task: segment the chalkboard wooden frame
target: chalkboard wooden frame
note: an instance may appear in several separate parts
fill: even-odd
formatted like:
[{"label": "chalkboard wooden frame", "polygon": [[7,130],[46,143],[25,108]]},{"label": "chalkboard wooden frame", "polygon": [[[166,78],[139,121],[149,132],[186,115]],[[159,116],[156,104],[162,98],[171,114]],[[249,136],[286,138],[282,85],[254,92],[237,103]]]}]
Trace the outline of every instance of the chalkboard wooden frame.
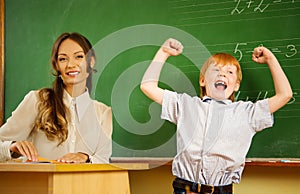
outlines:
[{"label": "chalkboard wooden frame", "polygon": [[4,0],[0,0],[0,29],[1,27],[0,34],[0,44],[1,42],[0,49],[0,127],[3,123],[4,117]]}]

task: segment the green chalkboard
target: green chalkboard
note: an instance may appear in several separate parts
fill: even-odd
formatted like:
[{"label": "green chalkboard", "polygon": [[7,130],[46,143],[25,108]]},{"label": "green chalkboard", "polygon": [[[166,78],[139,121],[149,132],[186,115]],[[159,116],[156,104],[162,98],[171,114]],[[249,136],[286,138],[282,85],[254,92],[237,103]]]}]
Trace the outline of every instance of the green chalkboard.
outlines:
[{"label": "green chalkboard", "polygon": [[257,134],[254,138],[248,157],[265,158],[300,158],[300,110],[299,106],[300,98],[300,83],[299,79],[300,71],[300,0],[221,0],[217,1],[205,0],[170,0],[166,1],[158,0],[112,0],[108,1],[98,0],[89,1],[85,0],[50,0],[46,1],[32,0],[6,0],[5,6],[5,119],[7,119],[28,91],[51,85],[52,79],[49,58],[52,44],[58,35],[66,31],[70,32],[77,31],[87,36],[94,46],[97,56],[96,68],[98,72],[94,77],[94,88],[92,92],[94,98],[112,106],[114,115],[113,150],[113,156],[144,157],[173,157],[176,153],[176,126],[160,119],[160,106],[147,99],[138,88],[143,74],[160,45],[169,37],[179,39],[186,48],[181,56],[170,58],[165,66],[161,76],[161,86],[170,89],[180,92],[185,92],[191,95],[199,95],[199,88],[198,83],[200,66],[213,52],[226,52],[232,54],[239,59],[243,70],[243,79],[241,88],[237,95],[238,99],[253,101],[271,96],[274,92],[272,81],[268,68],[263,65],[258,65],[251,61],[251,52],[255,46],[263,45],[271,49],[278,58],[292,85],[294,97],[285,107],[275,113],[275,126]]}]

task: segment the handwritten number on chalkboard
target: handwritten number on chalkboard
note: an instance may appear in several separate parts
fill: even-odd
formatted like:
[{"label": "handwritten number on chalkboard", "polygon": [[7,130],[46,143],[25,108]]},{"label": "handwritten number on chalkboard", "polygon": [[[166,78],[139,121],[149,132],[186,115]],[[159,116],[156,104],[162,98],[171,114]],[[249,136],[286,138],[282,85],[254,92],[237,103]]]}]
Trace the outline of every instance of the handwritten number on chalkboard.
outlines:
[{"label": "handwritten number on chalkboard", "polygon": [[247,43],[237,43],[235,48],[234,53],[239,55],[239,57],[237,57],[238,61],[240,61],[241,60],[243,56],[242,52],[239,48],[239,45],[247,45]]},{"label": "handwritten number on chalkboard", "polygon": [[257,7],[255,8],[254,9],[255,13],[257,11],[264,12],[264,10],[270,5],[268,4],[263,8],[261,10],[261,7],[263,3],[264,0],[261,0],[261,1]]},{"label": "handwritten number on chalkboard", "polygon": [[240,10],[238,8],[241,0],[235,0],[236,3],[237,1],[236,7],[231,11],[231,15],[233,15],[236,11],[239,15],[242,11],[243,12],[244,9]]},{"label": "handwritten number on chalkboard", "polygon": [[297,54],[297,50],[295,46],[296,45],[287,45],[287,50],[288,48],[290,52],[291,50],[292,54],[286,54],[285,56],[289,58],[290,57],[292,57]]}]

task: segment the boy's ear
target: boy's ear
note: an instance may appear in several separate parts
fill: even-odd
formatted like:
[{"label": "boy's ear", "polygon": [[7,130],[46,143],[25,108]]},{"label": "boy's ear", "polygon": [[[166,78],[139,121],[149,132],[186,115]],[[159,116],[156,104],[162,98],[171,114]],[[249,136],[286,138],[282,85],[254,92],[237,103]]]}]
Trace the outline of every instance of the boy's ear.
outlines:
[{"label": "boy's ear", "polygon": [[204,87],[205,85],[205,80],[203,76],[201,74],[200,77],[199,82],[200,86]]},{"label": "boy's ear", "polygon": [[238,91],[240,86],[240,82],[237,82],[235,86],[234,91],[237,92]]}]

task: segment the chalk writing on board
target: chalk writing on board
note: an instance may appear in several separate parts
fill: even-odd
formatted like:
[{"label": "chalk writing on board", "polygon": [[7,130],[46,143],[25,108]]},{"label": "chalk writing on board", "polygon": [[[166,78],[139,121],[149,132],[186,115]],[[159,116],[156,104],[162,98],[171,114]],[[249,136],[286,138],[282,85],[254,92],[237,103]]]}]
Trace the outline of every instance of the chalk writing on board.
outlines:
[{"label": "chalk writing on board", "polygon": [[290,104],[291,104],[295,102],[296,101],[296,97],[294,97],[298,95],[298,93],[297,92],[293,92],[293,96],[289,102],[287,103]]},{"label": "chalk writing on board", "polygon": [[[254,93],[252,92],[242,91],[238,91],[235,96],[235,98],[236,100],[251,101],[255,102],[256,101],[268,98],[271,96],[268,94],[272,93],[268,91],[261,91],[255,92],[254,96],[250,97],[250,95],[246,93]],[[293,96],[289,102],[287,103],[290,104],[294,104],[292,103],[296,102],[296,97],[298,93],[297,92],[293,92]],[[242,96],[244,97],[241,97]]]},{"label": "chalk writing on board", "polygon": [[286,53],[285,56],[288,57],[288,58],[293,56],[297,54],[297,50],[295,45],[290,45],[292,44],[288,45],[287,44],[287,49],[291,50],[290,51],[290,53]]},{"label": "chalk writing on board", "polygon": [[[269,48],[273,53],[283,53],[284,51],[285,57],[290,58],[296,55],[298,51],[297,50],[296,46],[292,44],[288,44],[285,48],[284,50],[277,47],[273,47]],[[254,51],[250,50],[244,50],[244,52],[241,48],[244,46],[247,46],[248,43],[237,43],[235,47],[234,52],[237,56],[238,61],[241,61],[243,56],[243,53],[251,53]],[[263,44],[259,44],[258,46],[263,46]]]},{"label": "chalk writing on board", "polygon": [[[282,0],[274,0],[270,2],[265,0],[249,0],[241,2],[243,1],[241,0],[233,0],[237,3],[236,4],[232,11],[231,10],[231,15],[238,14],[240,14],[246,10],[251,10],[255,12],[259,12],[261,13],[265,11],[271,4],[276,4],[285,2]],[[293,3],[296,1],[294,0],[290,0],[287,2]]]}]

